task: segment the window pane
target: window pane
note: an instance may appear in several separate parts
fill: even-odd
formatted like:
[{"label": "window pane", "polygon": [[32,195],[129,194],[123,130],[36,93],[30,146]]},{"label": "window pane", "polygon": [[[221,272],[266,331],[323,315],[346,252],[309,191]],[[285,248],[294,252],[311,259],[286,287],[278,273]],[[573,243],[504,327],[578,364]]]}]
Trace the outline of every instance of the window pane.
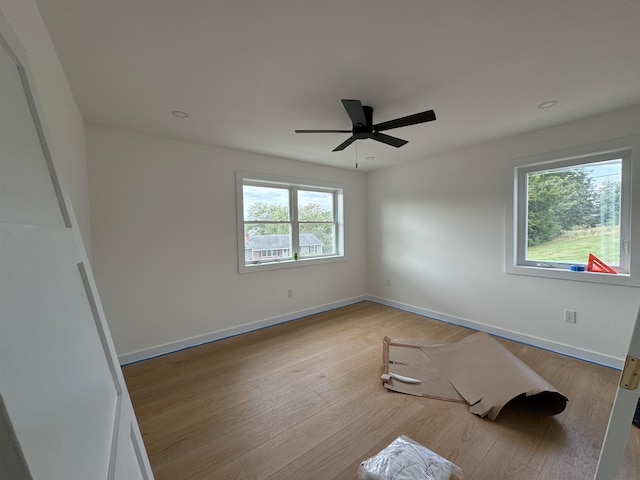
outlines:
[{"label": "window pane", "polygon": [[304,223],[299,225],[299,240],[300,256],[309,256],[327,254],[336,254],[335,241],[335,228],[333,223]]},{"label": "window pane", "polygon": [[[238,257],[239,272],[244,273],[336,261],[344,256],[343,192],[341,186],[320,182],[315,186],[313,181],[304,180],[299,183],[290,183],[292,179],[269,174],[250,174],[246,172],[236,171],[236,185],[238,197],[236,210],[239,228],[238,246],[240,250]],[[305,262],[295,262],[301,259]]]},{"label": "window pane", "polygon": [[311,222],[333,221],[334,217],[333,212],[333,201],[334,195],[330,192],[323,192],[304,190],[298,190],[298,217],[299,221],[304,222],[308,221]]},{"label": "window pane", "polygon": [[527,175],[527,241],[526,260],[538,262],[586,264],[590,252],[611,266],[620,266],[620,224],[622,159],[616,159],[607,161],[585,164],[577,166],[533,172]]},{"label": "window pane", "polygon": [[290,219],[289,204],[289,191],[285,188],[278,188],[247,185],[243,185],[243,195],[244,221],[287,221]]},{"label": "window pane", "polygon": [[245,262],[260,261],[272,261],[280,259],[291,258],[291,228],[290,224],[284,223],[278,224],[246,224],[244,229],[245,235],[244,241],[245,247]]}]

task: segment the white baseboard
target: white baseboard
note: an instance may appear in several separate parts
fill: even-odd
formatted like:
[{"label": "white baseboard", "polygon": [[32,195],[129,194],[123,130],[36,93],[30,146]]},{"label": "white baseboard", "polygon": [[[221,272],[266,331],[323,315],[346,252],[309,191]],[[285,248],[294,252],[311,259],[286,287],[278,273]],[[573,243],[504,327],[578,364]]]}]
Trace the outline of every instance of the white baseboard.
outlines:
[{"label": "white baseboard", "polygon": [[555,342],[527,335],[465,319],[386,299],[374,296],[367,296],[367,300],[422,316],[498,336],[503,338],[568,356],[593,363],[620,370],[624,367],[624,359],[613,357]]},{"label": "white baseboard", "polygon": [[368,296],[358,296],[331,303],[262,320],[255,322],[178,341],[165,344],[158,346],[117,356],[122,366],[144,360],[223,339],[299,319],[308,316],[361,302],[367,300]]},{"label": "white baseboard", "polygon": [[369,301],[440,321],[483,332],[593,363],[620,370],[624,367],[624,359],[613,357],[555,342],[527,335],[465,319],[394,301],[379,297],[364,295],[343,300],[254,322],[240,326],[214,332],[126,354],[120,355],[119,359],[120,365],[125,365],[208,343],[276,325],[364,301]]}]

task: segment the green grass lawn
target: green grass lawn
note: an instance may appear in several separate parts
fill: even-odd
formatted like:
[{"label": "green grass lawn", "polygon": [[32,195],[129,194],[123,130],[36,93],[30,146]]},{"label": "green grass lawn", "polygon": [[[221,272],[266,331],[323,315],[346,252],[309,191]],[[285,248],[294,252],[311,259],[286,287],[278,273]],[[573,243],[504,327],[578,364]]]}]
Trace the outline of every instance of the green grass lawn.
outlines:
[{"label": "green grass lawn", "polygon": [[619,265],[619,227],[596,227],[591,229],[584,229],[567,232],[560,237],[550,242],[529,248],[527,252],[527,260],[534,261],[586,264],[590,252],[607,264],[614,265]]}]

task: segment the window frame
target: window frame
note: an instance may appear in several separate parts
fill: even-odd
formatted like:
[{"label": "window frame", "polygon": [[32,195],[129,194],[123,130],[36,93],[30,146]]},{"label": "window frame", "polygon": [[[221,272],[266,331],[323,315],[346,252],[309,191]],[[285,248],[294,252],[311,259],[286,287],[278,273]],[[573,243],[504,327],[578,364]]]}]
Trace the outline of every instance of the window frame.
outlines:
[{"label": "window frame", "polygon": [[[573,148],[514,159],[507,162],[506,177],[507,206],[506,213],[505,272],[509,274],[523,275],[626,286],[640,286],[640,221],[633,222],[632,212],[634,208],[640,211],[640,136],[633,136]],[[620,237],[621,245],[620,269],[617,275],[603,273],[570,271],[564,263],[547,263],[526,261],[527,227],[527,194],[526,177],[528,173],[545,170],[588,164],[615,158],[622,158]]]},{"label": "window frame", "polygon": [[[238,272],[242,273],[305,266],[345,260],[344,235],[344,188],[341,184],[329,182],[238,170],[236,174],[236,205],[238,256]],[[281,259],[272,259],[264,262],[258,261],[248,263],[245,259],[245,234],[244,201],[243,189],[245,185],[252,185],[288,189],[290,219],[287,223],[291,225],[292,246],[288,249],[292,256]],[[298,217],[298,201],[297,194],[298,190],[325,192],[333,193],[333,223],[335,230],[334,236],[335,248],[335,253],[309,256],[301,256],[299,244],[299,225],[306,223],[326,223],[324,222],[299,222]],[[294,256],[294,251],[298,253],[297,260]]]}]

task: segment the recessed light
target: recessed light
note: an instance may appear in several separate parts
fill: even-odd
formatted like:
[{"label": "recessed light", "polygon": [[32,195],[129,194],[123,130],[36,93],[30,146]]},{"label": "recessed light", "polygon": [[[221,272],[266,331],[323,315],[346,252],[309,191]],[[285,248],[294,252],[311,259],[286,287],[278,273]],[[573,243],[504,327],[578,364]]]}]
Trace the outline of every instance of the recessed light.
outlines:
[{"label": "recessed light", "polygon": [[557,105],[558,103],[558,101],[553,100],[551,101],[547,101],[542,103],[537,106],[538,109],[545,109],[553,107]]},{"label": "recessed light", "polygon": [[186,118],[189,116],[187,112],[181,111],[176,110],[171,112],[175,117],[182,118]]}]

